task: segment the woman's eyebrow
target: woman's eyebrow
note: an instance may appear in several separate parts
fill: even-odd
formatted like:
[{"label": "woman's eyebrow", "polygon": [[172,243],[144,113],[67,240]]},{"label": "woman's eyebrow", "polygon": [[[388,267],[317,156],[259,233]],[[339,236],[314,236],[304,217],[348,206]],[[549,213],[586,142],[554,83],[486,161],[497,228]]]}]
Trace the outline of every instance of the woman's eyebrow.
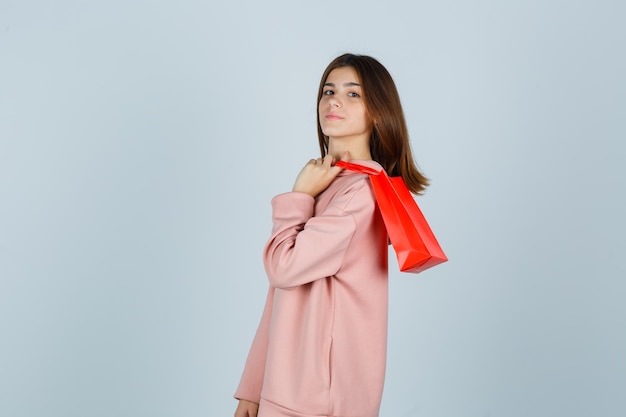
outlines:
[{"label": "woman's eyebrow", "polygon": [[[356,82],[348,82],[343,84],[344,87],[350,87],[355,86],[360,87],[360,84]],[[328,82],[324,84],[324,86],[335,87],[335,84],[333,83]]]}]

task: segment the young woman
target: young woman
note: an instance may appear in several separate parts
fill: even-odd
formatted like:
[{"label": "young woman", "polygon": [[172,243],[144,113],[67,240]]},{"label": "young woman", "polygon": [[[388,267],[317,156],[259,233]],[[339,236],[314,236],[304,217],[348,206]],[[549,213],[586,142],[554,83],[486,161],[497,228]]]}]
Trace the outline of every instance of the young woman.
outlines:
[{"label": "young woman", "polygon": [[234,417],[311,417],[315,416],[378,417],[385,375],[388,303],[387,261],[388,239],[367,175],[342,170],[333,164],[340,159],[379,169],[383,167],[390,176],[402,176],[410,191],[419,194],[427,185],[427,179],[419,172],[412,157],[405,120],[396,87],[388,71],[375,59],[367,56],[345,54],[332,61],[322,76],[318,94],[318,130],[321,158],[309,160],[297,177],[292,191],[276,196],[272,201],[273,230],[264,252],[264,263],[270,286],[264,311],[235,396],[240,401]]}]

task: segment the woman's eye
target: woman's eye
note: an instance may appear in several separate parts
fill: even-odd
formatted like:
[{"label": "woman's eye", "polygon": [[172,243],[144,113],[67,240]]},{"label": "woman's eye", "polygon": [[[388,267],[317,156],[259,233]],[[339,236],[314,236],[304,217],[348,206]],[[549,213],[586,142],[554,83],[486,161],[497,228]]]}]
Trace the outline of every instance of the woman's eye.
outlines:
[{"label": "woman's eye", "polygon": [[355,92],[351,92],[347,94],[350,96],[348,97],[359,97],[361,96],[357,93]]},{"label": "woman's eye", "polygon": [[335,93],[331,90],[325,90],[323,93],[323,95],[332,95]]}]

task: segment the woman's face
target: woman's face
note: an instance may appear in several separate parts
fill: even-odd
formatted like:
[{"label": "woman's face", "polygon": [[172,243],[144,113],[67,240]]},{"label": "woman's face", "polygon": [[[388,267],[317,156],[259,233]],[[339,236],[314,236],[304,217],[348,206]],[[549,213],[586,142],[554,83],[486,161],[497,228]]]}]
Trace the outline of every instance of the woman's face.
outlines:
[{"label": "woman's face", "polygon": [[366,110],[359,79],[353,67],[341,67],[333,70],[329,73],[323,88],[323,93],[318,105],[319,111],[319,122],[324,135],[333,138],[359,137],[364,135],[367,140],[371,133],[371,121]]}]

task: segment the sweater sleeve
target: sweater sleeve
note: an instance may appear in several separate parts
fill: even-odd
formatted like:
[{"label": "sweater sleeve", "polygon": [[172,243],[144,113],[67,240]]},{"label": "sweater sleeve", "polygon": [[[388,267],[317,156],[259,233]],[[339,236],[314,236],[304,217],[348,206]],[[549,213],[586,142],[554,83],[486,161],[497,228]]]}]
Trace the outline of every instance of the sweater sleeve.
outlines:
[{"label": "sweater sleeve", "polygon": [[234,395],[235,398],[259,403],[261,396],[269,338],[269,332],[274,294],[274,288],[269,288],[265,306],[258,328],[249,352],[239,385]]},{"label": "sweater sleeve", "polygon": [[293,192],[278,195],[272,200],[273,216],[273,226],[272,235],[265,248],[264,255],[264,265],[272,287],[284,289],[290,289],[316,280],[334,275],[340,270],[345,253],[356,230],[355,214],[362,211],[373,211],[374,203],[369,188],[365,187],[365,182],[361,182],[353,189],[338,197],[321,213],[314,214],[314,200],[309,194]]}]

